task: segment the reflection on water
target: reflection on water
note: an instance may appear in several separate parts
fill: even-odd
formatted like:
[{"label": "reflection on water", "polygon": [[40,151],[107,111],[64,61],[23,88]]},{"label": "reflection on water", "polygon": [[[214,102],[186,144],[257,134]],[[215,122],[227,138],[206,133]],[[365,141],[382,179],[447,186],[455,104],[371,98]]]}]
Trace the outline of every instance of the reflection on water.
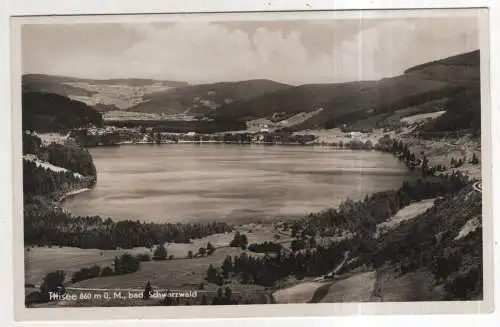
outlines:
[{"label": "reflection on water", "polygon": [[335,150],[327,147],[210,145],[183,144],[185,145],[127,146],[91,149],[98,173],[98,182],[93,190],[68,199],[64,206],[77,215],[97,215],[119,219],[127,219],[169,222],[178,222],[220,219],[233,220],[266,219],[277,217],[302,215],[336,206],[346,198],[359,199],[370,193],[399,187],[407,174],[406,168],[391,155],[383,153],[363,151]]}]

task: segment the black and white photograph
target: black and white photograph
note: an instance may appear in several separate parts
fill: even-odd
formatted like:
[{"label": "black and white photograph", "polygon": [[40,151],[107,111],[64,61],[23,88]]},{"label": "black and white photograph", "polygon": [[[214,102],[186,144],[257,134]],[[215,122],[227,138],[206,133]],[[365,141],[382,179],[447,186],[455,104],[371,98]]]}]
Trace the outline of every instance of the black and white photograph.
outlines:
[{"label": "black and white photograph", "polygon": [[410,15],[393,9],[375,15],[356,10],[340,15],[319,14],[299,15],[288,14],[206,15],[201,19],[187,15],[172,18],[150,15],[139,19],[81,20],[26,20],[20,23],[18,95],[22,144],[22,196],[19,207],[21,254],[24,265],[24,307],[30,311],[42,308],[195,306],[319,304],[483,301],[485,296],[484,269],[484,213],[483,199],[482,102],[485,73],[482,10],[450,10],[440,16],[421,9]]}]

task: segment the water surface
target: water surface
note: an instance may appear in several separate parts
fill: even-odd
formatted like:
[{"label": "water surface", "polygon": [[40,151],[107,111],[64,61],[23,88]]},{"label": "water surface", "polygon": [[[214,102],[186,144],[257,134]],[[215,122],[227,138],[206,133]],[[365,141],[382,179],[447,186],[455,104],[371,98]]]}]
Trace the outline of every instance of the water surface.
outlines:
[{"label": "water surface", "polygon": [[96,186],[91,190],[67,199],[64,206],[77,215],[98,215],[105,217],[163,222],[178,222],[216,220],[240,221],[274,219],[280,217],[299,216],[336,206],[347,198],[358,199],[375,192],[399,187],[408,174],[406,167],[390,154],[368,151],[338,150],[326,147],[202,144],[183,144],[179,145],[132,145],[94,148],[90,150],[97,168],[98,178]]}]

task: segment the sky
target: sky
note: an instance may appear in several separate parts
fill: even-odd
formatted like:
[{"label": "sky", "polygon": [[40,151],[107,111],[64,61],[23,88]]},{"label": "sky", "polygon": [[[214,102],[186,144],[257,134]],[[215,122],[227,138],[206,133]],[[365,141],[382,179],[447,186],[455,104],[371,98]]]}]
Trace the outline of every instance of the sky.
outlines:
[{"label": "sky", "polygon": [[257,79],[269,79],[294,85],[313,83],[334,83],[361,80],[372,80],[399,75],[409,67],[433,60],[479,49],[479,32],[477,15],[459,17],[419,18],[279,20],[271,21],[199,21],[140,23],[91,23],[28,25],[22,26],[22,73],[37,73],[101,79],[114,78],[149,78],[184,81],[192,84]]}]

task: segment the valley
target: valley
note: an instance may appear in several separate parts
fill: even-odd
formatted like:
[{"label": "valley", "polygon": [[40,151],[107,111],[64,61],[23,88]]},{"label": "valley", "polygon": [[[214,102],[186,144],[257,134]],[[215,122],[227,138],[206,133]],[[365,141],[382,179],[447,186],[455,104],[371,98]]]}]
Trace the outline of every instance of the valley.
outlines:
[{"label": "valley", "polygon": [[155,290],[181,289],[198,292],[204,296],[182,302],[168,298],[107,301],[109,305],[162,305],[459,300],[482,298],[482,196],[477,187],[481,180],[481,114],[479,84],[479,51],[418,65],[397,76],[379,80],[329,84],[288,85],[267,80],[188,85],[182,82],[146,80],[88,80],[38,75],[23,78],[24,229],[27,305],[36,307],[67,306],[103,306],[104,301],[47,301],[47,291],[65,287],[69,295],[88,289],[99,293],[114,289]]}]

